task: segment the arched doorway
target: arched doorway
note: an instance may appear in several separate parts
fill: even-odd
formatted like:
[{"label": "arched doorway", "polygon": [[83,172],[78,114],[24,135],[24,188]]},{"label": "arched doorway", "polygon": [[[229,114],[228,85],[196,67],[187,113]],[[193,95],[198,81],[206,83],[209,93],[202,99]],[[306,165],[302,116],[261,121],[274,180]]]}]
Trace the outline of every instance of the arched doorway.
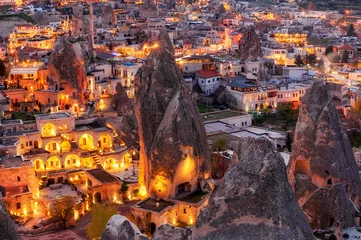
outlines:
[{"label": "arched doorway", "polygon": [[34,164],[35,170],[39,171],[40,169],[40,171],[45,169],[44,166],[44,162],[40,159],[36,159],[34,162]]},{"label": "arched doorway", "polygon": [[101,198],[101,193],[100,192],[96,192],[94,195],[95,202],[99,202],[98,203],[102,201]]},{"label": "arched doorway", "polygon": [[70,145],[69,141],[63,141],[61,144],[61,148],[62,152],[69,152],[71,148],[71,143]]},{"label": "arched doorway", "polygon": [[86,133],[81,136],[79,140],[79,144],[80,148],[82,148],[84,150],[92,150],[93,148],[93,137],[89,134]]},{"label": "arched doorway", "polygon": [[152,235],[153,235],[156,229],[156,224],[153,222],[151,222],[150,229]]}]

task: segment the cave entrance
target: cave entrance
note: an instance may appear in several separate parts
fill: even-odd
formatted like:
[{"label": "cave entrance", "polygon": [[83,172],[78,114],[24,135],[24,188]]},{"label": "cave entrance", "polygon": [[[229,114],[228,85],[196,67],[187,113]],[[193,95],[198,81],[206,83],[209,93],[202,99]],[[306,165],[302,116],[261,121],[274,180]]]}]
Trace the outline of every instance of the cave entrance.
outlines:
[{"label": "cave entrance", "polygon": [[309,162],[307,162],[302,160],[298,160],[296,161],[295,172],[297,174],[303,174],[310,175],[310,166]]},{"label": "cave entrance", "polygon": [[177,194],[180,194],[186,192],[190,192],[191,190],[191,184],[188,182],[184,182],[186,183],[179,184],[177,187]]},{"label": "cave entrance", "polygon": [[156,225],[153,221],[152,223],[151,221],[150,228],[151,235],[153,235],[156,229]]}]

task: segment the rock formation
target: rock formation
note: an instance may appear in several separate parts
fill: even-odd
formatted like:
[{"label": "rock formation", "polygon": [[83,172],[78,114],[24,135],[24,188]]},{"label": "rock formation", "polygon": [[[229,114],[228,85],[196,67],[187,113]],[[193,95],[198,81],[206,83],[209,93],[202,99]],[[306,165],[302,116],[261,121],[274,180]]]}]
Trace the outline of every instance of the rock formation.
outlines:
[{"label": "rock formation", "polygon": [[117,19],[115,13],[114,14],[113,8],[111,4],[109,4],[105,6],[101,15],[101,19],[103,27],[104,26],[109,26],[113,25],[117,23]]},{"label": "rock formation", "polygon": [[105,119],[109,125],[110,124],[117,133],[120,141],[124,142],[126,146],[130,147],[131,146],[135,146],[138,141],[139,143],[139,137],[137,133],[138,127],[134,112],[134,106],[129,98],[128,98],[126,90],[122,87],[121,83],[117,83],[116,90],[116,94],[113,96],[110,107],[114,110],[117,111],[118,117],[110,118]]},{"label": "rock formation", "polygon": [[143,6],[140,7],[140,15],[143,17],[157,17],[159,14],[159,12],[156,4],[154,0],[144,0],[144,2]]},{"label": "rock formation", "polygon": [[286,168],[282,157],[272,144],[267,139],[261,138],[244,138],[239,141],[238,148],[235,150],[230,169],[226,173],[222,180],[216,185],[216,188],[210,198],[208,206],[202,211],[198,218],[192,235],[194,239],[220,240],[231,239],[247,240],[270,239],[291,239],[295,240],[302,239],[306,240],[314,239],[312,231],[295,199],[290,185],[287,179]]},{"label": "rock formation", "polygon": [[254,28],[253,27],[249,27],[243,31],[241,40],[239,42],[239,50],[240,58],[246,60],[253,60],[251,61],[257,60],[257,57],[262,57],[262,51],[259,37]]},{"label": "rock formation", "polygon": [[123,216],[118,214],[112,216],[108,222],[104,231],[101,237],[101,240],[149,240],[149,239],[146,235],[142,234],[136,225]]},{"label": "rock formation", "polygon": [[[9,215],[2,201],[0,200],[0,239],[5,240],[12,240],[21,239],[18,235],[16,230],[14,222]],[[1,198],[1,192],[0,194],[0,198]]]},{"label": "rock formation", "polygon": [[176,227],[172,225],[168,224],[161,224],[156,230],[153,236],[152,240],[170,240],[168,239],[177,240],[191,240],[191,236],[192,230],[189,228],[185,228]]},{"label": "rock formation", "polygon": [[354,225],[354,219],[356,208],[359,208],[359,202],[361,195],[361,183],[359,174],[350,143],[336,109],[331,96],[328,92],[326,87],[320,82],[315,82],[303,97],[301,105],[299,109],[299,116],[295,131],[294,140],[288,168],[288,174],[289,180],[294,190],[298,203],[303,210],[310,224],[313,229],[326,229],[334,227],[338,229]]},{"label": "rock formation", "polygon": [[49,85],[54,85],[55,89],[63,88],[69,90],[70,93],[73,89],[77,93],[77,97],[80,101],[84,103],[84,95],[86,91],[88,86],[84,67],[85,60],[83,52],[83,49],[79,43],[75,43],[73,44],[69,42],[66,36],[62,36],[64,37],[59,37],[49,58],[48,71]]},{"label": "rock formation", "polygon": [[139,126],[138,130],[140,141],[140,153],[139,176],[140,184],[145,186],[150,196],[165,198],[173,197],[177,194],[179,185],[184,184],[193,192],[202,181],[210,176],[210,160],[205,130],[199,113],[189,93],[183,86],[183,76],[174,59],[174,49],[167,33],[161,29],[158,40],[159,48],[153,50],[149,55],[145,63],[138,72],[135,79],[135,111]]}]

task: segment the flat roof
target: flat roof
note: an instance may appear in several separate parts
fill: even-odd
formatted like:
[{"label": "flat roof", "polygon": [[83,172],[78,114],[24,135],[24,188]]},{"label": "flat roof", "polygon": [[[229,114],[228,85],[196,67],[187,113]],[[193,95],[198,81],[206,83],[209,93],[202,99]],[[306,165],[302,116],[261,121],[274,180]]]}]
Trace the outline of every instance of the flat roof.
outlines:
[{"label": "flat roof", "polygon": [[193,192],[184,196],[177,198],[177,200],[190,203],[197,203],[203,200],[207,193],[202,191],[203,190],[197,190]]},{"label": "flat roof", "polygon": [[248,115],[237,111],[228,110],[224,110],[222,111],[211,112],[207,113],[201,114],[203,121],[212,121],[229,118],[239,116],[246,115]]},{"label": "flat roof", "polygon": [[108,183],[119,182],[119,180],[104,170],[100,168],[96,168],[98,169],[87,170],[86,172],[88,173],[102,183]]},{"label": "flat roof", "polygon": [[46,114],[40,114],[34,115],[41,120],[57,119],[70,118],[70,116],[68,114],[64,113],[50,113]]},{"label": "flat roof", "polygon": [[22,167],[22,164],[26,164],[24,165],[29,166],[30,161],[23,161],[21,157],[19,156],[4,156],[0,161],[0,165],[4,165],[6,169],[7,168],[11,168]]},{"label": "flat roof", "polygon": [[170,206],[173,206],[175,203],[163,200],[163,199],[158,200],[150,198],[149,198],[137,205],[141,208],[152,211],[159,212],[160,212],[166,208]]}]

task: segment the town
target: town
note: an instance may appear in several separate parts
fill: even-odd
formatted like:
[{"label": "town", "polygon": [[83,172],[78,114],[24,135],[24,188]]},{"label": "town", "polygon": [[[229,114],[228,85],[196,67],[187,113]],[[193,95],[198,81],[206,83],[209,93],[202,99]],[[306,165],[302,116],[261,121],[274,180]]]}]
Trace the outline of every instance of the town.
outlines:
[{"label": "town", "polygon": [[114,240],[159,239],[361,239],[361,1],[346,0],[341,3],[323,0],[197,1],[171,0],[118,1],[76,0],[1,0],[0,5],[0,209],[0,239],[91,239]]}]

